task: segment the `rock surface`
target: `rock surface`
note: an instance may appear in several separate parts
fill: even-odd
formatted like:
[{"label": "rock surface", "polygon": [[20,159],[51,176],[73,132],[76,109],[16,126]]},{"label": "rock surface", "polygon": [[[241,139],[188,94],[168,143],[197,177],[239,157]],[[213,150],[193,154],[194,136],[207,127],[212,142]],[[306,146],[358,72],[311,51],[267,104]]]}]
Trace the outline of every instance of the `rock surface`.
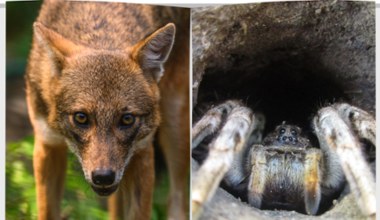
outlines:
[{"label": "rock surface", "polygon": [[[374,110],[375,80],[375,2],[357,2],[318,1],[312,2],[265,3],[229,6],[220,6],[192,9],[193,57],[193,91],[194,107],[197,103],[198,90],[205,73],[210,75],[234,72],[239,73],[242,79],[251,79],[244,74],[254,75],[255,71],[281,60],[290,61],[301,61],[307,65],[309,70],[322,66],[339,81],[351,82],[343,88],[353,102],[369,110]],[[241,73],[243,69],[246,73]]]}]

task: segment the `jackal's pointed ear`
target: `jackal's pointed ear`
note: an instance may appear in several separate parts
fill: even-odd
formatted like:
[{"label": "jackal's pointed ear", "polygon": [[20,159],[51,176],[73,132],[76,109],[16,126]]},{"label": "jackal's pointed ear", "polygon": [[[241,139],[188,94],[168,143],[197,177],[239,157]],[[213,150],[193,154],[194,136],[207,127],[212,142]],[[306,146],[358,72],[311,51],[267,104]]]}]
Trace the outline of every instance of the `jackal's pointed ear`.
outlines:
[{"label": "jackal's pointed ear", "polygon": [[171,51],[174,42],[175,34],[175,25],[172,23],[170,23],[165,26],[159,29],[149,36],[143,40],[138,43],[132,52],[133,57],[137,60],[143,70],[145,74],[150,74],[158,82],[163,74],[163,65],[167,59]]},{"label": "jackal's pointed ear", "polygon": [[74,54],[84,50],[84,47],[73,42],[65,38],[61,35],[38,22],[35,22],[33,26],[34,26],[34,36],[37,42],[42,48],[46,50],[47,55],[53,66],[53,70],[58,72],[59,74],[62,69],[63,64],[66,58],[71,56]]}]

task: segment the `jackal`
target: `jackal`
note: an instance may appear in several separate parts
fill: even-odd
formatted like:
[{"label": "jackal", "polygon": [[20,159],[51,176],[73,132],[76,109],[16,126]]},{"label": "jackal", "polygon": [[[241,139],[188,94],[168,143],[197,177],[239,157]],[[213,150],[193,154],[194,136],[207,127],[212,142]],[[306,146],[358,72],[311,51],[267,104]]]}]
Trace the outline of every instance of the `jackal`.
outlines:
[{"label": "jackal", "polygon": [[82,166],[85,178],[96,193],[102,196],[110,196],[109,203],[111,218],[138,219],[150,219],[151,203],[154,184],[154,158],[153,139],[157,137],[166,159],[170,176],[170,184],[169,219],[186,219],[188,210],[189,130],[189,10],[155,6],[114,3],[75,2],[48,0],[43,3],[39,16],[34,24],[34,36],[26,74],[27,99],[29,114],[35,132],[34,170],[36,182],[38,211],[39,219],[60,219],[60,201],[63,195],[67,147],[76,154]]}]

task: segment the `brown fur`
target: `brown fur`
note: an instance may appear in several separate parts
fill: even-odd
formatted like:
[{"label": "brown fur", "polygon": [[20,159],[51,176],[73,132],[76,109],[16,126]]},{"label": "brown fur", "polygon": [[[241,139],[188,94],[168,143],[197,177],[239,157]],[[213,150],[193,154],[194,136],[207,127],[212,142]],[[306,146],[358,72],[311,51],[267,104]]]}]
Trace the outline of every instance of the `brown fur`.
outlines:
[{"label": "brown fur", "polygon": [[[37,196],[39,219],[58,219],[60,202],[62,197],[67,145],[76,154],[81,162],[86,179],[92,186],[91,173],[98,169],[109,169],[116,172],[115,185],[119,186],[118,192],[110,197],[111,218],[149,219],[154,182],[154,159],[152,141],[158,128],[158,138],[168,164],[171,188],[169,210],[169,217],[175,219],[186,219],[188,195],[189,143],[189,96],[188,77],[189,61],[188,57],[189,49],[188,31],[189,14],[188,9],[177,9],[127,4],[45,1],[35,24],[33,44],[29,60],[26,79],[28,108],[35,133],[34,165],[37,188]],[[162,66],[171,50],[174,30],[174,26],[170,24],[156,31],[168,22],[176,22],[177,29],[176,40],[171,55],[165,65],[165,73],[160,82]],[[120,128],[120,118],[125,114],[132,114],[135,118],[134,124],[128,128]],[[88,124],[83,128],[74,121],[74,114],[83,111],[88,117]],[[123,201],[121,207],[117,207],[118,201]]]}]

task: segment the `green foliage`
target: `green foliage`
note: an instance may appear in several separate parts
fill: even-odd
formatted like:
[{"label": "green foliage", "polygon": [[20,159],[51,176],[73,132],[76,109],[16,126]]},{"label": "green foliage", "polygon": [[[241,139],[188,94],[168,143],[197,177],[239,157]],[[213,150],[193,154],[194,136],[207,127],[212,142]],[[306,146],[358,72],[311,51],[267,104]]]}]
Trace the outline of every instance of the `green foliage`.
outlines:
[{"label": "green foliage", "polygon": [[6,181],[7,196],[6,205],[6,215],[7,219],[36,219],[36,208],[34,187],[35,185],[33,177],[32,168],[32,162],[33,146],[31,138],[28,138],[23,141],[19,143],[12,143],[7,146]]},{"label": "green foliage", "polygon": [[32,38],[32,32],[33,23],[37,17],[38,13],[41,3],[41,1],[18,1],[16,2],[7,2],[6,5],[6,49],[6,73],[7,77],[16,76],[20,76],[24,74],[26,63],[27,58],[31,46]]},{"label": "green foliage", "polygon": [[[28,220],[37,218],[37,213],[35,189],[35,184],[33,174],[32,162],[33,148],[33,138],[29,137],[20,142],[8,144],[7,148],[6,167],[6,219],[10,220],[17,219],[23,219]],[[89,185],[85,180],[79,163],[72,153],[68,154],[68,166],[65,187],[64,198],[61,206],[62,214],[65,219],[108,219],[106,204],[106,200],[99,197],[93,192]],[[152,220],[157,220],[166,219],[166,205],[169,186],[168,175],[165,173],[158,175],[157,183],[154,195],[153,209],[152,216]]]}]

